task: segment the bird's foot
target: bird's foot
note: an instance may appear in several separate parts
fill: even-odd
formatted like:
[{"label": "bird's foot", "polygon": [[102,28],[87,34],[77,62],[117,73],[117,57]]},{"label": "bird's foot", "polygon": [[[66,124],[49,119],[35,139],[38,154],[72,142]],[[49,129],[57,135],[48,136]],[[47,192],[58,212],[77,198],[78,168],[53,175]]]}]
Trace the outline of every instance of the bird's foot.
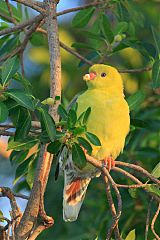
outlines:
[{"label": "bird's foot", "polygon": [[112,157],[108,157],[108,158],[103,159],[103,163],[106,168],[108,168],[109,173],[111,169],[113,167],[115,167],[115,161]]}]

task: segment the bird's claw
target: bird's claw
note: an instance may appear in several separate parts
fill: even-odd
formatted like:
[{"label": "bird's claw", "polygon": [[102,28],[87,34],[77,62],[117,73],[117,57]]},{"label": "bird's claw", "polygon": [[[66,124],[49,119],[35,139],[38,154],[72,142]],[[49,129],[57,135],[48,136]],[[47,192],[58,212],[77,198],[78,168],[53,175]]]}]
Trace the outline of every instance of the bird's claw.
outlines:
[{"label": "bird's claw", "polygon": [[104,167],[108,168],[109,173],[111,169],[113,167],[115,167],[115,160],[111,157],[110,157],[103,159],[103,161]]}]

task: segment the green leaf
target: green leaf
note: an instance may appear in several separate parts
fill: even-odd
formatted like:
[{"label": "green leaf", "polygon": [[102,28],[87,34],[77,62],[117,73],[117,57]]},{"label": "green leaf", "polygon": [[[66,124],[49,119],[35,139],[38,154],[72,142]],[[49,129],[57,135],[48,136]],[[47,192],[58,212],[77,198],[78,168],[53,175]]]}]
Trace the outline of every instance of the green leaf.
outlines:
[{"label": "green leaf", "polygon": [[20,151],[16,151],[14,150],[11,152],[10,159],[11,164],[17,163],[15,164],[21,164],[26,158],[29,152],[29,150],[23,151],[25,150]]},{"label": "green leaf", "polygon": [[8,60],[3,63],[2,68],[2,83],[4,87],[8,82],[18,70],[19,68],[19,62],[17,57],[16,56],[12,58],[8,58]]},{"label": "green leaf", "polygon": [[42,108],[37,109],[40,111],[41,115],[41,121],[42,129],[45,128],[45,130],[46,130],[49,137],[52,142],[54,141],[56,135],[56,131],[55,124],[53,118],[49,115],[47,111]]},{"label": "green leaf", "polygon": [[152,85],[154,89],[159,88],[160,88],[160,60],[158,60],[154,62],[152,70],[152,81],[153,81]]},{"label": "green leaf", "polygon": [[160,39],[159,32],[157,32],[153,26],[151,26],[151,30],[152,30],[153,37],[155,44],[157,52],[157,55],[160,55]]},{"label": "green leaf", "polygon": [[8,116],[9,113],[7,108],[5,104],[1,102],[0,103],[0,123],[5,122],[7,120]]},{"label": "green leaf", "polygon": [[137,109],[135,108],[138,108],[144,100],[145,98],[145,94],[140,90],[138,91],[134,94],[128,98],[127,97],[127,101],[129,106],[130,111],[135,110]]},{"label": "green leaf", "polygon": [[62,145],[63,144],[58,141],[56,141],[51,143],[50,143],[47,148],[47,151],[53,154],[57,154],[60,149]]},{"label": "green leaf", "polygon": [[75,111],[72,109],[71,108],[68,114],[68,116],[67,123],[69,128],[73,128],[75,125],[77,120],[77,116]]},{"label": "green leaf", "polygon": [[24,92],[20,90],[14,89],[9,89],[11,90],[7,90],[4,94],[9,97],[16,101],[18,104],[32,111],[34,110],[34,107],[31,96]]},{"label": "green leaf", "polygon": [[92,147],[88,141],[82,137],[78,137],[77,139],[79,144],[83,146],[87,151],[87,152],[90,156],[92,152]]},{"label": "green leaf", "polygon": [[95,48],[88,44],[84,43],[76,42],[77,43],[73,43],[71,46],[71,47],[79,49],[79,48],[82,49],[80,48],[84,49],[88,49],[95,50]]},{"label": "green leaf", "polygon": [[121,34],[127,31],[128,27],[128,23],[126,22],[118,22],[114,30],[114,34],[117,35],[117,34]]},{"label": "green leaf", "polygon": [[151,174],[155,177],[158,178],[160,177],[160,161],[155,167],[152,172]]},{"label": "green leaf", "polygon": [[32,87],[31,83],[26,79],[22,77],[22,76],[18,71],[15,75],[14,73],[13,79],[21,83],[25,88],[26,91],[27,89],[29,93],[30,91],[30,90]]},{"label": "green leaf", "polygon": [[0,222],[4,222],[3,218],[4,216],[3,217],[3,213],[0,209]]},{"label": "green leaf", "polygon": [[97,146],[101,146],[101,143],[98,137],[92,133],[88,132],[86,133],[85,134],[87,138],[93,145]]},{"label": "green leaf", "polygon": [[20,109],[20,113],[17,124],[16,128],[15,137],[16,142],[17,140],[26,138],[30,130],[31,126],[31,116],[29,111],[28,110]]},{"label": "green leaf", "polygon": [[67,112],[66,111],[62,105],[60,104],[58,107],[58,113],[63,120],[67,120],[68,116]]},{"label": "green leaf", "polygon": [[28,167],[30,162],[33,158],[33,155],[27,159],[18,166],[16,170],[15,178],[13,184],[15,185],[25,174],[26,176],[27,170],[28,172]]},{"label": "green leaf", "polygon": [[85,113],[84,112],[83,121],[84,126],[87,122],[91,112],[91,107],[88,107]]},{"label": "green leaf", "polygon": [[136,197],[137,199],[137,189],[135,188],[136,189],[132,188],[129,188],[128,191],[131,197],[135,199]]},{"label": "green leaf", "polygon": [[[91,52],[85,56],[85,58],[92,61],[97,59],[99,57],[99,53],[98,55],[97,51],[92,51],[94,52]],[[87,66],[86,62],[85,62],[82,60],[81,60],[78,66],[81,67],[85,66],[86,64]]]},{"label": "green leaf", "polygon": [[109,42],[110,43],[112,43],[114,39],[114,36],[112,30],[111,31],[111,26],[109,20],[107,16],[103,14],[102,16],[101,25],[101,29],[104,35],[107,39]]},{"label": "green leaf", "polygon": [[93,14],[95,10],[95,8],[94,7],[90,7],[92,8],[85,9],[78,12],[75,16],[72,21],[72,26],[74,27],[81,28],[87,25]]},{"label": "green leaf", "polygon": [[126,240],[136,240],[135,229],[133,230],[131,230],[125,239]]},{"label": "green leaf", "polygon": [[[10,3],[11,12],[12,10],[13,18],[14,18],[18,21],[22,20],[21,19],[19,15],[19,12],[16,7],[11,4]],[[5,2],[6,1],[3,1],[1,0],[0,8],[0,12],[4,14],[5,15],[9,14],[8,13],[8,8]],[[6,22],[7,21],[9,22],[11,21],[7,19],[6,21],[6,18],[4,18]]]},{"label": "green leaf", "polygon": [[16,35],[18,34],[14,34],[13,38],[9,39],[10,40],[6,39],[8,40],[3,43],[5,44],[0,43],[1,46],[0,51],[0,56],[4,56],[3,55],[8,53],[12,51],[17,45],[17,44],[19,41],[19,36]]},{"label": "green leaf", "polygon": [[82,34],[86,37],[91,38],[89,39],[94,39],[102,42],[103,40],[104,42],[105,38],[100,36],[101,35],[88,31],[84,30],[83,32],[82,30]]},{"label": "green leaf", "polygon": [[9,141],[7,150],[12,150],[10,149],[18,151],[24,150],[27,150],[31,148],[35,145],[38,144],[38,139],[30,138],[28,138],[22,141],[15,141],[13,140]]},{"label": "green leaf", "polygon": [[155,194],[160,197],[160,190],[158,186],[150,185],[151,186],[146,186],[147,190],[150,192]]},{"label": "green leaf", "polygon": [[30,188],[31,190],[33,186],[34,177],[35,175],[35,171],[37,164],[37,162],[38,158],[36,154],[33,154],[35,155],[31,155],[33,156],[29,163],[28,169],[27,173],[26,180]]},{"label": "green leaf", "polygon": [[131,125],[132,125],[136,127],[143,128],[149,128],[149,126],[147,122],[139,119],[131,119],[131,123],[130,121]]},{"label": "green leaf", "polygon": [[76,143],[75,142],[72,146],[72,157],[73,161],[77,167],[81,169],[85,167],[86,165],[86,158],[84,152],[80,146]]}]

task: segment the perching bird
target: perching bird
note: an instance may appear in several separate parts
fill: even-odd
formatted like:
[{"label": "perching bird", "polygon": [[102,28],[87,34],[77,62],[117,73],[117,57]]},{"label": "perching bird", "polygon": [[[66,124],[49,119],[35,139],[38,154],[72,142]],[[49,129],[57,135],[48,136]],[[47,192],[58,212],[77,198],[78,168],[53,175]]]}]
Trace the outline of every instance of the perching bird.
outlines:
[{"label": "perching bird", "polygon": [[[99,64],[95,64],[89,70],[89,74],[87,74],[82,78],[86,81],[88,88],[83,94],[79,96],[77,101],[78,105],[77,113],[79,115],[90,107],[91,107],[91,112],[87,124],[87,131],[93,133],[100,139],[101,143],[100,147],[93,146],[92,156],[99,161],[103,160],[108,163],[108,169],[110,170],[113,165],[114,167],[114,161],[123,150],[126,136],[129,131],[130,120],[129,113],[129,108],[127,103],[124,98],[123,89],[123,84],[121,76],[115,68],[107,65]],[[71,152],[67,156],[67,150],[64,148],[63,157],[65,156],[65,150],[67,160],[63,170],[64,170],[64,179],[63,206],[63,217],[65,221],[74,221],[77,219],[88,185],[92,178],[100,175],[100,172],[94,167],[88,163],[87,163],[86,167],[80,170],[73,164]]]}]

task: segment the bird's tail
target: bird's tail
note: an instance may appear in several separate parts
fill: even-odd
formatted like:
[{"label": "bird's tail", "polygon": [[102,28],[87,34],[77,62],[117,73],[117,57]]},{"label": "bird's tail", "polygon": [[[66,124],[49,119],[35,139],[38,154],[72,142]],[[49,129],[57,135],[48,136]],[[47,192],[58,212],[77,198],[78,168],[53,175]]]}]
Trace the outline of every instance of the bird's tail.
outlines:
[{"label": "bird's tail", "polygon": [[64,185],[63,200],[63,217],[64,221],[68,221],[71,222],[76,220],[78,216],[79,212],[85,196],[88,185],[91,179],[92,178],[89,178],[73,177],[72,181],[70,177],[70,175],[69,177],[65,171],[64,177],[65,179]]}]

